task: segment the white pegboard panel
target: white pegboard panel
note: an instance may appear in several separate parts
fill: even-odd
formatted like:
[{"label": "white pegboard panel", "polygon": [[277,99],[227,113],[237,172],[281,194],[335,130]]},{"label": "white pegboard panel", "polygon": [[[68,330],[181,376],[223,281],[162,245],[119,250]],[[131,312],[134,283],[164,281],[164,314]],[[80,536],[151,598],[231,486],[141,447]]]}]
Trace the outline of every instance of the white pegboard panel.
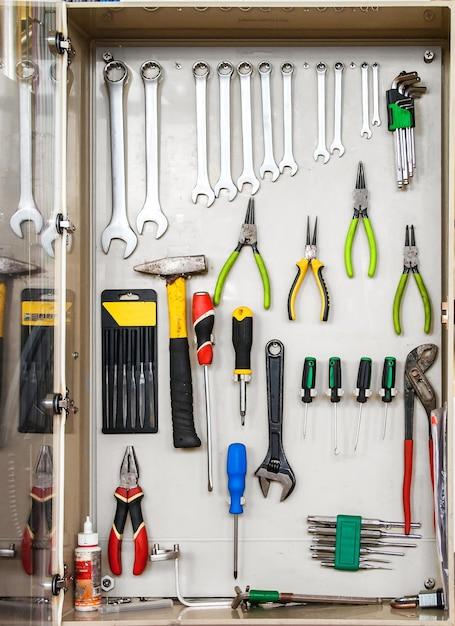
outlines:
[{"label": "white pegboard panel", "polygon": [[[248,446],[248,466],[245,513],[240,520],[240,585],[320,593],[351,593],[355,577],[355,594],[390,595],[415,592],[429,576],[438,578],[428,462],[428,429],[424,409],[416,402],[413,502],[413,518],[422,522],[424,539],[403,558],[393,558],[392,571],[351,573],[328,571],[310,560],[306,520],[307,514],[354,514],[400,520],[403,459],[403,365],[408,351],[427,340],[440,344],[439,303],[441,299],[441,69],[439,53],[432,64],[423,63],[423,47],[325,48],[283,47],[242,48],[98,46],[93,74],[94,157],[93,276],[95,347],[93,358],[95,389],[101,390],[100,295],[103,289],[153,287],[158,291],[159,375],[159,434],[143,436],[101,435],[101,393],[94,405],[97,509],[98,529],[105,549],[115,507],[113,495],[126,443],[135,445],[145,494],[143,509],[151,543],[180,544],[182,552],[182,585],[185,595],[232,595],[232,521],[228,514],[225,468],[227,444],[240,440]],[[205,254],[209,262],[209,275],[192,278],[187,285],[188,305],[195,290],[213,290],[220,267],[236,244],[249,194],[241,193],[231,204],[222,196],[211,208],[190,203],[196,172],[195,96],[192,63],[201,58],[211,65],[208,112],[210,177],[213,186],[219,174],[218,95],[216,64],[221,60],[272,61],[273,114],[276,161],[282,157],[281,62],[294,62],[294,153],[300,169],[293,179],[285,172],[275,184],[264,180],[256,197],[258,244],[271,276],[272,304],[269,312],[262,309],[262,285],[250,250],[244,250],[225,286],[222,302],[216,311],[216,347],[211,382],[214,428],[215,485],[213,494],[207,493],[203,377],[192,350],[195,421],[204,447],[190,451],[173,449],[170,412],[167,304],[164,282],[132,271],[135,264],[169,255]],[[123,243],[114,241],[107,257],[100,248],[100,235],[110,218],[111,202],[108,112],[102,57],[107,48],[131,68],[126,104],[127,130],[128,210],[133,225],[145,195],[144,137],[144,92],[138,68],[144,60],[155,59],[163,65],[164,77],[161,87],[161,203],[171,225],[161,240],[154,240],[154,226],[148,223],[133,256],[123,261]],[[268,440],[264,346],[275,336],[285,343],[284,449],[298,481],[293,495],[279,504],[279,487],[272,485],[268,498],[264,500],[254,473],[266,454]],[[418,71],[429,92],[417,104],[417,173],[408,192],[398,192],[394,181],[393,142],[386,126],[385,92],[394,77],[403,69]],[[316,63],[324,60],[331,68],[338,59],[345,62],[343,116],[344,157],[333,156],[326,166],[312,160],[316,139]],[[423,309],[414,280],[410,280],[403,304],[404,336],[396,337],[392,324],[392,300],[401,273],[405,224],[415,223],[423,276],[432,300],[435,319],[431,336],[423,335]],[[382,440],[383,405],[376,395],[365,406],[358,452],[352,454],[358,406],[352,396],[360,356],[373,358],[373,390],[379,389],[383,357],[396,355],[398,398],[390,407],[387,440]],[[328,324],[319,323],[319,295],[312,275],[308,274],[297,300],[297,322],[287,321],[287,295],[296,272],[295,262],[304,255],[306,215],[318,216],[318,256],[323,262],[332,305]],[[352,215],[352,195],[358,161],[363,159],[370,196],[369,212],[378,241],[378,267],[375,279],[367,279],[368,251],[364,230],[360,224],[354,247],[355,279],[346,278],[343,263],[344,240]],[[232,380],[231,312],[241,303],[254,309],[253,379],[248,388],[248,410],[244,429],[238,414],[238,387]],[[173,595],[173,567],[156,563],[138,578],[131,574],[132,544],[129,524],[124,537],[124,574],[117,580],[116,595]],[[361,138],[360,63],[379,61],[382,125],[369,141]],[[328,356],[342,357],[345,398],[339,408],[340,456],[333,456],[331,444],[331,406],[326,397]],[[309,354],[318,358],[317,399],[310,407],[307,440],[302,439],[303,406],[299,398],[303,358]],[[242,170],[239,82],[232,80],[232,161],[234,181]],[[256,172],[262,160],[259,76],[253,75],[253,116]],[[328,73],[327,144],[333,139],[333,70]],[[440,359],[428,374],[439,395],[441,387]]]}]

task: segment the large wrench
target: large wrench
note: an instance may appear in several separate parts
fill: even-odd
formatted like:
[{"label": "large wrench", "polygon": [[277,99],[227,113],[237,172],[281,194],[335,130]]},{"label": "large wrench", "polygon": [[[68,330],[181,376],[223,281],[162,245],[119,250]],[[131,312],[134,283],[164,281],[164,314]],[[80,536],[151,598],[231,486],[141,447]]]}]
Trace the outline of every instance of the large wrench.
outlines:
[{"label": "large wrench", "polygon": [[195,79],[196,93],[197,155],[197,180],[192,192],[192,202],[196,203],[199,195],[205,195],[207,198],[207,207],[211,206],[215,199],[215,195],[210,185],[208,174],[207,150],[207,78],[211,70],[205,61],[197,61],[193,66],[193,74]]},{"label": "large wrench", "polygon": [[254,172],[253,153],[252,121],[251,102],[251,76],[253,71],[253,67],[251,63],[245,61],[238,65],[237,70],[240,80],[241,101],[242,123],[243,164],[243,170],[237,181],[237,187],[241,192],[244,184],[251,184],[251,194],[254,195],[258,190],[260,186],[259,181]]},{"label": "large wrench", "polygon": [[317,161],[319,157],[323,157],[323,163],[325,164],[330,160],[330,155],[327,149],[326,144],[326,92],[325,88],[326,84],[326,79],[327,65],[321,61],[316,67],[317,75],[318,99],[318,142],[314,152],[314,160]]},{"label": "large wrench", "polygon": [[214,187],[215,196],[219,198],[222,188],[228,192],[228,200],[232,201],[235,197],[237,193],[237,188],[232,180],[231,169],[231,126],[230,103],[230,85],[234,67],[229,61],[221,61],[217,67],[217,72],[219,80],[219,109],[220,131],[220,176]]},{"label": "large wrench", "polygon": [[33,194],[33,152],[32,133],[33,129],[32,104],[32,95],[33,81],[37,79],[38,70],[35,64],[28,60],[21,60],[16,67],[16,73],[19,84],[19,126],[20,148],[20,197],[18,207],[10,220],[11,229],[18,237],[23,238],[22,227],[22,222],[30,221],[34,224],[37,235],[41,230],[43,225],[43,218],[36,205]]},{"label": "large wrench", "polygon": [[331,154],[338,150],[338,157],[344,156],[345,148],[342,142],[342,81],[344,68],[344,64],[341,62],[336,62],[334,67],[335,83],[334,110],[334,137],[330,149]]},{"label": "large wrench", "polygon": [[369,76],[369,67],[368,63],[364,62],[361,65],[361,82],[362,104],[362,128],[360,133],[362,137],[366,137],[369,140],[372,136],[372,132],[370,127],[369,116],[369,92],[368,88]]},{"label": "large wrench", "polygon": [[124,259],[128,258],[133,252],[137,245],[137,237],[129,223],[127,214],[126,197],[124,139],[123,97],[124,87],[128,79],[128,68],[123,62],[106,55],[104,60],[107,60],[104,70],[104,79],[108,90],[110,118],[111,160],[112,182],[112,214],[110,222],[102,233],[101,242],[104,253],[108,254],[112,239],[119,239],[125,242]]},{"label": "large wrench", "polygon": [[272,174],[272,181],[276,181],[280,172],[274,158],[272,122],[271,99],[270,75],[272,71],[272,67],[269,62],[263,61],[258,66],[258,70],[260,75],[261,85],[262,113],[262,118],[264,145],[264,155],[263,162],[260,168],[260,176],[264,179],[266,171]]},{"label": "large wrench", "polygon": [[376,62],[372,64],[373,96],[373,105],[372,126],[380,126],[381,122],[379,110],[379,64]]},{"label": "large wrench", "polygon": [[294,70],[294,66],[291,62],[286,62],[281,65],[283,92],[283,112],[284,134],[284,152],[283,157],[278,166],[282,174],[285,168],[290,168],[290,173],[293,177],[298,169],[298,167],[293,155],[293,130],[292,107],[292,77]]},{"label": "large wrench", "polygon": [[155,238],[160,238],[166,231],[168,227],[168,221],[161,209],[159,198],[159,156],[158,133],[158,84],[162,77],[162,66],[155,61],[149,60],[141,64],[140,73],[143,81],[145,94],[145,125],[146,147],[146,196],[144,204],[137,216],[136,223],[138,231],[142,235],[145,221],[155,222],[157,226]]}]

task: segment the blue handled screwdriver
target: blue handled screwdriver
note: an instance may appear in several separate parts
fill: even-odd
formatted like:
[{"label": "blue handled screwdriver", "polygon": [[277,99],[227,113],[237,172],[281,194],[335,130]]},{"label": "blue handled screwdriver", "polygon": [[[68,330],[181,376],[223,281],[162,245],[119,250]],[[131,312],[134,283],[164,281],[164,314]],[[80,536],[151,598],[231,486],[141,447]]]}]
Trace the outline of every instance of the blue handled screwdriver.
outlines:
[{"label": "blue handled screwdriver", "polygon": [[243,513],[243,496],[245,488],[245,481],[247,466],[247,459],[246,446],[241,443],[233,443],[228,446],[227,459],[228,488],[230,496],[230,504],[229,513],[234,516],[234,570],[233,568],[234,579],[237,579],[238,571],[238,516]]}]

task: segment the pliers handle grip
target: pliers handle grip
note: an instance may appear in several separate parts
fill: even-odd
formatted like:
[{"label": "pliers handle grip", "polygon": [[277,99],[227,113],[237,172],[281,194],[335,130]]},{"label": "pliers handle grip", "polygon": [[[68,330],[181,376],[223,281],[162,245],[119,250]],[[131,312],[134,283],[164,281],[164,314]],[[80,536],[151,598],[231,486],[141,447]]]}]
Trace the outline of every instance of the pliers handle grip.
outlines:
[{"label": "pliers handle grip", "polygon": [[305,258],[296,263],[298,270],[288,296],[288,316],[290,320],[296,320],[295,304],[298,293],[306,275],[309,266],[310,264],[320,293],[321,302],[320,321],[327,321],[328,317],[330,304],[328,292],[323,276],[322,271],[325,265],[318,259],[312,259],[311,262]]},{"label": "pliers handle grip", "polygon": [[[394,329],[397,335],[400,335],[402,331],[401,322],[401,305],[406,286],[409,278],[409,271],[407,271],[402,273],[398,284],[393,303],[393,321]],[[411,270],[416,282],[424,307],[424,330],[425,334],[429,334],[431,329],[432,317],[432,311],[430,298],[422,277],[418,271],[413,271]]]},{"label": "pliers handle grip", "polygon": [[[413,468],[413,439],[405,439],[404,444],[404,463],[403,486],[402,492],[403,502],[404,521],[405,523],[404,532],[407,536],[411,531],[411,523],[412,519],[411,508],[411,492]],[[434,450],[431,436],[428,442],[429,450],[429,456],[430,474],[433,491],[434,491]]]},{"label": "pliers handle grip", "polygon": [[[213,297],[213,301],[216,307],[220,303],[221,297],[225,282],[230,271],[231,270],[240,254],[242,247],[237,247],[230,255],[224,264],[218,276]],[[266,310],[270,308],[271,299],[270,282],[268,272],[262,256],[256,248],[253,248],[253,256],[259,271],[263,287],[263,305]]]},{"label": "pliers handle grip", "polygon": [[[22,566],[25,572],[29,575],[35,574],[35,563],[34,556],[35,542],[39,533],[46,529],[46,539],[49,539],[52,532],[52,504],[53,492],[52,488],[42,488],[33,486],[30,495],[32,499],[32,505],[27,524],[23,532],[21,546],[21,556]],[[50,564],[50,550],[49,552],[49,566]]]},{"label": "pliers handle grip", "polygon": [[[352,259],[352,249],[355,235],[360,218],[355,216],[351,221],[346,237],[344,249],[344,260],[347,277],[352,278],[354,274]],[[368,277],[372,278],[375,274],[377,263],[377,247],[374,233],[369,217],[362,217],[362,221],[364,225],[368,243],[370,256],[368,271]]]}]

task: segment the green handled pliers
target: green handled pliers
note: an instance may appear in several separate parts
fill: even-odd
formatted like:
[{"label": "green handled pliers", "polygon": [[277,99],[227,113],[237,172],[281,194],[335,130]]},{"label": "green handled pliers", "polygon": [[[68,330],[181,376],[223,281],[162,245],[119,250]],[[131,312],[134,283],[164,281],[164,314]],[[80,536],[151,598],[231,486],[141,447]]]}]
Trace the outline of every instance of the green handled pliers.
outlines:
[{"label": "green handled pliers", "polygon": [[407,224],[406,228],[404,254],[404,261],[403,272],[400,278],[393,302],[393,323],[395,331],[399,336],[402,332],[401,325],[401,303],[410,273],[412,273],[415,279],[424,307],[424,333],[430,334],[432,319],[432,308],[430,298],[422,277],[419,271],[418,249],[415,243],[415,234],[413,224],[409,227]]},{"label": "green handled pliers", "polygon": [[227,259],[222,268],[217,279],[213,300],[215,306],[220,303],[223,288],[228,275],[244,246],[251,246],[255,261],[259,271],[263,286],[264,296],[264,309],[270,309],[270,285],[269,276],[263,259],[257,248],[257,228],[255,224],[255,214],[254,199],[250,197],[244,222],[241,227],[239,239],[237,246]]},{"label": "green handled pliers", "polygon": [[370,278],[374,276],[376,270],[377,260],[377,247],[374,232],[368,214],[368,192],[365,186],[365,182],[364,167],[361,161],[358,166],[356,185],[353,193],[354,201],[354,213],[348,231],[345,242],[344,253],[344,258],[346,273],[351,279],[354,275],[352,260],[352,248],[355,234],[358,226],[359,220],[362,220],[368,241],[370,256],[368,271],[368,275]]}]

